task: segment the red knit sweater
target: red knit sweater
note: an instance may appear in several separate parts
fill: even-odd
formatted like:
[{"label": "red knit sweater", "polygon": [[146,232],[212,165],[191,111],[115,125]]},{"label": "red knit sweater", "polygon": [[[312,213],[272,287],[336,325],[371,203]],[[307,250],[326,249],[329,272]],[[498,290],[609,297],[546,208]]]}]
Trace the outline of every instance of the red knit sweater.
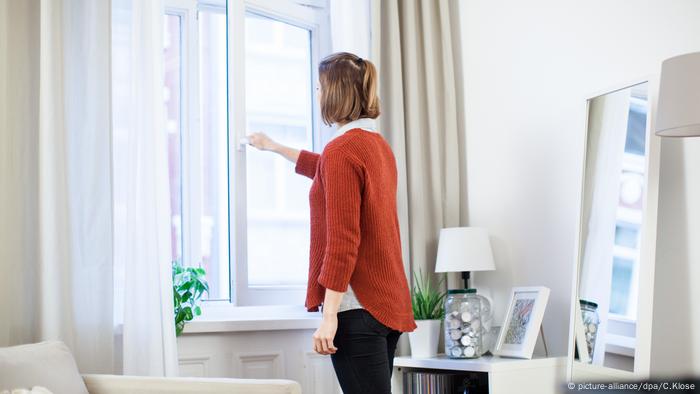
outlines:
[{"label": "red knit sweater", "polygon": [[380,134],[359,129],[352,129],[330,141],[320,155],[302,149],[294,171],[313,179],[310,191],[311,240],[309,273],[305,305],[308,311],[317,311],[325,296],[325,288],[345,293],[350,283],[358,300],[369,313],[388,327],[404,332],[410,332],[416,328],[407,281],[402,260],[396,201],[397,175],[395,158],[388,144]]}]

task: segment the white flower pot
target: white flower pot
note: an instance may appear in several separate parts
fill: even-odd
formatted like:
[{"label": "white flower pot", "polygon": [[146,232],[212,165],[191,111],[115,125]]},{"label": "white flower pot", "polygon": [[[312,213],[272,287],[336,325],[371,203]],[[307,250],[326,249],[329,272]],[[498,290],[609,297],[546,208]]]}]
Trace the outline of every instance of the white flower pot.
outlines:
[{"label": "white flower pot", "polygon": [[411,356],[417,358],[427,358],[434,357],[437,355],[441,324],[442,320],[438,319],[433,320],[415,320],[417,327],[413,332],[409,332],[409,340],[411,351]]}]

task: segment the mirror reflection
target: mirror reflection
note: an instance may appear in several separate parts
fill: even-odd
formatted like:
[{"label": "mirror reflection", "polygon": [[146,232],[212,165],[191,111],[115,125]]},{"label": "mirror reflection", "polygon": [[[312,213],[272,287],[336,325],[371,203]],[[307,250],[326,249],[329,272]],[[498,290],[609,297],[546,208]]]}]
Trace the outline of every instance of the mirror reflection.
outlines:
[{"label": "mirror reflection", "polygon": [[579,288],[580,320],[576,317],[576,356],[580,362],[630,371],[634,370],[640,254],[644,216],[643,211],[646,182],[645,166],[647,152],[648,82],[636,85],[589,99],[588,126],[581,225]]}]

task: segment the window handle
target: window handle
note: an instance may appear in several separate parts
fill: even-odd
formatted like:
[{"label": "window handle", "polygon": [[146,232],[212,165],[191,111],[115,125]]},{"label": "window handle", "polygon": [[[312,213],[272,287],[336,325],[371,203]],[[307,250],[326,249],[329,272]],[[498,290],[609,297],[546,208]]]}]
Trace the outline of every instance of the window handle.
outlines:
[{"label": "window handle", "polygon": [[250,142],[251,141],[247,138],[249,137],[243,137],[239,139],[239,143],[238,150],[241,151],[245,151],[245,148]]}]

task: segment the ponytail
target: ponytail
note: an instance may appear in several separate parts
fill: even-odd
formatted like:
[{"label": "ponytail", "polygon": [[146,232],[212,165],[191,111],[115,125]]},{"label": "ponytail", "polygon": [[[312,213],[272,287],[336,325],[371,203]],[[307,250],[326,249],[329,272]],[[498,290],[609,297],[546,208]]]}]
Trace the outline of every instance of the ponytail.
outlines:
[{"label": "ponytail", "polygon": [[379,100],[377,94],[377,72],[373,63],[370,60],[360,59],[364,65],[364,71],[362,88],[363,102],[363,108],[367,118],[375,118],[379,116]]}]

